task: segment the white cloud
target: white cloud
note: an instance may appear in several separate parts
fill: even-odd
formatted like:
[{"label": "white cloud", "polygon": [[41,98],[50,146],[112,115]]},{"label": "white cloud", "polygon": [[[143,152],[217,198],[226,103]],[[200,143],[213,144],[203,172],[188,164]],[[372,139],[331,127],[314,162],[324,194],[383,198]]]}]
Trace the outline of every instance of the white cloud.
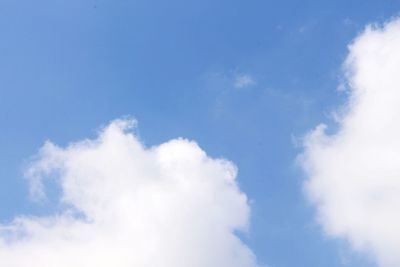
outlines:
[{"label": "white cloud", "polygon": [[400,266],[400,99],[400,19],[391,21],[383,26],[370,25],[354,41],[349,47],[349,54],[345,63],[350,97],[347,105],[340,110],[339,129],[334,135],[326,134],[326,125],[321,125],[309,134],[305,141],[305,150],[300,159],[308,177],[305,187],[307,195],[317,208],[318,219],[327,233],[332,236],[346,238],[354,249],[366,252],[376,260],[380,267],[395,267]]},{"label": "white cloud", "polygon": [[145,148],[130,130],[132,122],[128,120],[116,120],[101,131],[97,139],[81,141],[62,148],[48,142],[42,148],[37,158],[27,171],[35,195],[43,195],[47,179],[54,179],[61,189],[60,201],[66,208],[59,213],[46,217],[19,216],[12,223],[0,225],[0,265],[10,267],[91,267],[133,267],[257,267],[255,257],[249,248],[233,233],[237,230],[246,230],[249,218],[249,208],[247,198],[239,189],[236,182],[236,167],[230,162],[223,159],[211,159],[194,142],[183,139],[176,139],[155,147]]},{"label": "white cloud", "polygon": [[257,83],[256,82],[250,75],[246,74],[240,74],[235,77],[234,86],[236,88],[244,88],[248,87],[253,86]]}]

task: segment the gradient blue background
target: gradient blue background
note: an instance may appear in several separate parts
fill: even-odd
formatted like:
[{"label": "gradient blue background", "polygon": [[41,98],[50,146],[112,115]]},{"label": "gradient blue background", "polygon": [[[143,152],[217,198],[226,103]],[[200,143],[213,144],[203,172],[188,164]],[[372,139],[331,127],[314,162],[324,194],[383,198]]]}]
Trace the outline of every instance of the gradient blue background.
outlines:
[{"label": "gradient blue background", "polygon": [[[337,105],[343,102],[346,96],[335,91],[341,79],[340,67],[347,54],[347,45],[369,22],[382,22],[397,14],[400,9],[400,1],[390,0],[295,1],[291,0],[272,1],[250,0],[191,1],[175,0],[166,1],[122,0],[0,0],[0,221],[6,222],[19,214],[43,215],[56,210],[58,206],[51,202],[39,204],[30,202],[27,195],[28,187],[23,177],[23,167],[47,139],[64,146],[69,142],[95,136],[97,129],[111,120],[126,115],[133,115],[139,122],[139,134],[145,144],[151,146],[176,137],[184,137],[196,140],[211,156],[228,158],[239,166],[239,183],[251,200],[252,216],[250,233],[240,235],[256,254],[260,262],[275,267],[328,267],[341,266],[362,267],[375,266],[366,256],[350,252],[345,242],[326,238],[313,218],[314,212],[302,195],[301,184],[304,177],[295,162],[296,155],[301,151],[295,141],[320,122],[330,122],[328,114]],[[256,85],[241,89],[233,87],[235,76],[247,73],[256,81]]]}]

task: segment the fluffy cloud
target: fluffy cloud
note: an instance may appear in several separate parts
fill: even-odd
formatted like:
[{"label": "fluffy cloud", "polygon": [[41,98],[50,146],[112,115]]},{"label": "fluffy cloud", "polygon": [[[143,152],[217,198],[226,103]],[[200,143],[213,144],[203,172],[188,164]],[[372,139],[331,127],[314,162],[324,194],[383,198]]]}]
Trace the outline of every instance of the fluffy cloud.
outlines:
[{"label": "fluffy cloud", "polygon": [[382,267],[395,267],[400,266],[400,99],[400,19],[395,19],[382,26],[370,25],[354,41],[349,47],[349,54],[345,63],[345,68],[348,82],[349,102],[339,110],[338,129],[334,135],[326,133],[326,125],[320,125],[305,138],[305,150],[300,159],[308,177],[305,186],[307,195],[317,208],[318,219],[329,235],[346,238],[355,249],[369,253]]},{"label": "fluffy cloud", "polygon": [[116,120],[103,129],[95,140],[84,140],[62,148],[49,142],[44,145],[36,159],[27,171],[31,184],[32,193],[40,197],[45,196],[47,178],[59,185],[61,193],[60,200],[63,211],[47,217],[22,216],[14,219],[13,223],[0,225],[0,266],[15,267],[76,267],[101,266],[130,267],[135,266],[150,267],[257,267],[255,256],[233,232],[237,230],[246,230],[249,217],[249,208],[246,197],[239,189],[236,182],[236,168],[230,161],[209,158],[194,142],[179,138],[151,148],[145,148],[130,130],[134,122],[127,120]]}]

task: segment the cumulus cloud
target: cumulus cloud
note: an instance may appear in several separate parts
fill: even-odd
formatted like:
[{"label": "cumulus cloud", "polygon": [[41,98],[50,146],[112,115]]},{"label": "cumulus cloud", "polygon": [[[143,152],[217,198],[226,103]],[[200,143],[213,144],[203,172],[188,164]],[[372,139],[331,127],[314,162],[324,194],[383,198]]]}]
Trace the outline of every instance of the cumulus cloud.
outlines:
[{"label": "cumulus cloud", "polygon": [[252,86],[256,84],[256,82],[250,75],[246,74],[240,74],[235,77],[234,86],[236,88],[244,88]]},{"label": "cumulus cloud", "polygon": [[210,158],[195,142],[182,139],[176,139],[147,149],[132,132],[133,122],[129,120],[116,120],[103,129],[96,139],[77,142],[63,148],[48,142],[42,147],[37,157],[27,170],[33,195],[45,197],[48,178],[60,186],[60,201],[63,211],[44,217],[20,216],[11,223],[0,225],[0,265],[10,267],[76,267],[101,266],[130,267],[254,267],[258,266],[254,254],[233,232],[247,229],[249,217],[249,208],[246,196],[240,191],[236,182],[236,167],[227,160]]},{"label": "cumulus cloud", "polygon": [[308,178],[305,184],[306,194],[316,207],[319,221],[327,233],[332,236],[346,238],[354,249],[366,252],[376,260],[380,267],[395,267],[400,266],[400,98],[400,19],[395,19],[382,26],[370,25],[359,35],[349,47],[349,54],[344,65],[348,81],[349,99],[345,107],[340,108],[338,123],[339,128],[335,134],[328,134],[325,125],[320,125],[308,135],[304,142],[305,150],[300,160]]}]

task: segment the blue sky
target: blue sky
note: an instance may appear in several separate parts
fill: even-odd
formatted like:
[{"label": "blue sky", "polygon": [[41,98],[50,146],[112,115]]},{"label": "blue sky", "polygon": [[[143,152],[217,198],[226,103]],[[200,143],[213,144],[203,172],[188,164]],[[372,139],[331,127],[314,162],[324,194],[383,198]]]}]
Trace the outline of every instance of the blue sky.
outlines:
[{"label": "blue sky", "polygon": [[[58,209],[52,201],[40,204],[29,201],[27,181],[23,177],[24,167],[47,139],[63,147],[72,141],[95,137],[97,129],[114,119],[130,115],[138,120],[138,134],[145,145],[153,146],[179,136],[194,140],[212,157],[224,157],[234,162],[239,169],[238,182],[251,201],[252,214],[250,232],[240,236],[257,256],[259,262],[278,267],[299,266],[343,266],[360,267],[375,266],[367,256],[353,252],[344,240],[327,238],[315,220],[315,210],[307,201],[302,191],[304,175],[295,160],[301,149],[297,143],[311,129],[321,122],[332,124],[329,112],[344,101],[346,94],[337,91],[341,79],[341,66],[348,53],[347,45],[371,22],[382,22],[398,14],[400,2],[392,0],[344,1],[237,1],[163,1],[121,0],[21,1],[1,0],[0,5],[0,126],[0,221],[7,222],[19,214],[44,215]],[[238,87],[237,80],[244,77],[249,81]]]}]

